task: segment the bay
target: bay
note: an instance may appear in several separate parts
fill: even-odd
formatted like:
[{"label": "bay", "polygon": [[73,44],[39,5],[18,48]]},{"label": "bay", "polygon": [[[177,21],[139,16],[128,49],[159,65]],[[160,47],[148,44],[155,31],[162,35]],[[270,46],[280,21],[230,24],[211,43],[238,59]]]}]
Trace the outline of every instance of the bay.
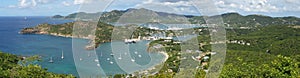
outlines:
[{"label": "bay", "polygon": [[[35,26],[39,24],[45,23],[54,24],[60,24],[68,22],[72,22],[72,20],[64,20],[52,19],[49,17],[0,17],[0,50],[4,52],[8,52],[14,54],[22,56],[27,56],[38,55],[42,57],[42,61],[36,63],[40,65],[44,68],[47,68],[50,72],[66,74],[72,74],[76,76],[79,76],[74,63],[72,44],[72,41],[79,43],[78,46],[83,48],[76,49],[87,53],[90,51],[84,50],[84,46],[88,43],[88,40],[82,39],[76,39],[60,37],[53,36],[47,35],[22,35],[17,33],[23,28]],[[131,57],[136,58],[136,63],[140,65],[146,65],[150,67],[162,62],[164,58],[163,54],[155,53],[150,53],[146,51],[147,46],[146,46],[149,41],[142,41],[135,44],[125,44],[128,46]],[[111,54],[112,54],[111,43],[121,43],[119,42],[112,42],[110,43],[105,43],[100,45],[96,50],[96,55],[98,55],[98,59],[102,68],[106,75],[112,75],[122,73],[127,73],[120,68]],[[48,62],[52,56],[53,60],[53,64]],[[64,52],[64,59],[61,59],[62,51]],[[84,73],[88,75],[91,73],[89,72]],[[89,57],[82,57],[83,61],[84,59]],[[80,67],[89,69],[88,65],[87,67]],[[106,60],[110,57],[110,61]],[[118,54],[113,56],[118,57]],[[114,64],[109,63],[114,61]],[[138,70],[145,70],[143,69],[135,69]],[[143,56],[142,58],[139,56]],[[138,52],[138,54],[135,53]]]}]

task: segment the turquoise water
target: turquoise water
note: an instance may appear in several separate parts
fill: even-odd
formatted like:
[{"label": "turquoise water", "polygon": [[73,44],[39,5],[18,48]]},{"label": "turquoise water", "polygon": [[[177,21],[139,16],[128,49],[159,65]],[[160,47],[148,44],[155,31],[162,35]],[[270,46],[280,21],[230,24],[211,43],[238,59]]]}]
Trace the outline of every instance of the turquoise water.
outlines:
[{"label": "turquoise water", "polygon": [[[72,51],[77,50],[75,51],[80,51],[85,52],[82,54],[86,54],[86,57],[81,57],[83,61],[90,61],[95,59],[87,56],[89,51],[84,50],[84,46],[87,44],[88,40],[80,39],[74,39],[73,41],[76,41],[76,49],[72,49],[72,42],[72,38],[68,38],[58,37],[46,35],[21,35],[17,33],[23,28],[33,26],[43,23],[58,24],[69,22],[73,20],[57,20],[51,19],[47,17],[28,17],[25,20],[24,17],[0,17],[0,50],[4,52],[8,52],[14,54],[25,56],[39,55],[42,56],[42,61],[37,63],[43,67],[48,69],[48,71],[57,73],[72,74],[78,77],[78,73],[75,66]],[[162,54],[154,53],[150,53],[146,51],[146,45],[149,41],[143,41],[136,44],[124,44],[121,42],[103,43],[100,47],[96,49],[96,54],[99,60],[101,68],[102,68],[106,75],[111,75],[119,73],[125,73],[118,65],[111,54],[112,50],[111,49],[111,43],[117,43],[121,45],[129,47],[128,54],[132,56],[130,57],[135,59],[136,64],[141,65],[148,65],[145,67],[149,67],[161,62],[164,57]],[[94,67],[85,66],[80,66],[77,68],[92,69]],[[48,63],[50,57],[54,57],[53,58],[54,63]],[[84,74],[90,74],[92,71],[84,71],[83,75]],[[63,50],[64,54],[64,59],[61,59],[61,54]],[[120,56],[119,55],[113,55],[116,57]],[[117,52],[122,53],[122,50]],[[138,51],[138,54],[134,53]],[[108,57],[111,60],[107,60]],[[154,57],[156,59],[150,59]],[[115,62],[112,64],[109,62]],[[138,68],[141,69],[146,69],[144,68]]]}]

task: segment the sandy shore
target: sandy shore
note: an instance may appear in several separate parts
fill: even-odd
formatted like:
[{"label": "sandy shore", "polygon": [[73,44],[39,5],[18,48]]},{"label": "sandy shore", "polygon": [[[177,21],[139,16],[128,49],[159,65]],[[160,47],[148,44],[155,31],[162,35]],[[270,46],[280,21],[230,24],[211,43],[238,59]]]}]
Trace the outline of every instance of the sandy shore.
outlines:
[{"label": "sandy shore", "polygon": [[[165,52],[157,52],[163,54],[164,55],[164,59],[160,62],[162,63],[155,64],[157,65],[152,66],[145,70],[139,71],[138,71],[141,75],[141,73],[146,74],[146,73],[150,74],[148,71],[154,70],[158,69],[155,67],[160,65],[165,63],[163,62],[166,62],[169,57],[169,55]],[[154,73],[151,73],[151,76],[152,75],[157,73],[158,72]]]},{"label": "sandy shore", "polygon": [[163,62],[168,61],[166,60],[170,57],[169,56],[166,52],[158,52],[164,55],[165,57],[163,61]]}]

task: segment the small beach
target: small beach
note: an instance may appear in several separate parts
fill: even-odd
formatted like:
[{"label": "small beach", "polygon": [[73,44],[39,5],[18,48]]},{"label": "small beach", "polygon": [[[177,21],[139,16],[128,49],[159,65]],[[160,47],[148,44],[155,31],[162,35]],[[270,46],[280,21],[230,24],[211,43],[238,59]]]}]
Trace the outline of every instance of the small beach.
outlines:
[{"label": "small beach", "polygon": [[[138,71],[139,73],[148,74],[150,73],[148,72],[154,70],[155,72],[155,70],[158,71],[160,70],[159,66],[160,68],[160,65],[162,65],[166,62],[169,57],[169,55],[165,52],[157,52],[163,55],[164,57],[162,61],[160,61],[162,62],[157,64],[153,66],[152,66],[145,70]],[[157,72],[153,73],[150,74],[152,75],[156,73],[159,73]],[[158,68],[159,68],[159,69],[158,70]]]},{"label": "small beach", "polygon": [[168,53],[164,52],[158,52],[164,55],[165,57],[163,61],[163,62],[167,61],[167,60],[169,57]]}]

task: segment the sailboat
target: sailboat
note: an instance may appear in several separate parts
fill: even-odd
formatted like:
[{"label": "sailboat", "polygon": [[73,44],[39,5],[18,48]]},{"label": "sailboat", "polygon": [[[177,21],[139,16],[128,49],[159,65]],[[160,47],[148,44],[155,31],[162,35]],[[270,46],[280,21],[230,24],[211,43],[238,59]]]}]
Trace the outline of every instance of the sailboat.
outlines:
[{"label": "sailboat", "polygon": [[130,60],[133,62],[135,62],[134,56],[133,59]]},{"label": "sailboat", "polygon": [[136,51],[133,53],[138,54],[138,52]]},{"label": "sailboat", "polygon": [[24,20],[27,20],[27,17],[24,17]]},{"label": "sailboat", "polygon": [[112,53],[109,55],[114,56],[114,54]]},{"label": "sailboat", "polygon": [[120,57],[117,59],[121,60],[122,58],[120,53]]},{"label": "sailboat", "polygon": [[97,59],[93,60],[96,62],[99,62],[99,60]]},{"label": "sailboat", "polygon": [[49,63],[53,63],[54,62],[51,56],[49,62]]},{"label": "sailboat", "polygon": [[64,53],[62,49],[62,54],[61,59],[64,59]]}]

